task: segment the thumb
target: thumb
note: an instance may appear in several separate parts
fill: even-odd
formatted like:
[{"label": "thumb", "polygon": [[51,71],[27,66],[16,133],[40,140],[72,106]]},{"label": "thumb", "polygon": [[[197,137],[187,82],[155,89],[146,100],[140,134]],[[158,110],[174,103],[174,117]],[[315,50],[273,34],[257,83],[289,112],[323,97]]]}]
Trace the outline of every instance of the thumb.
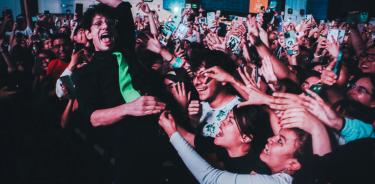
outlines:
[{"label": "thumb", "polygon": [[332,70],[336,63],[336,61],[331,62],[327,67],[326,70],[332,71]]},{"label": "thumb", "polygon": [[237,109],[238,108],[245,106],[251,105],[251,103],[248,99],[248,101],[242,102],[237,105]]}]

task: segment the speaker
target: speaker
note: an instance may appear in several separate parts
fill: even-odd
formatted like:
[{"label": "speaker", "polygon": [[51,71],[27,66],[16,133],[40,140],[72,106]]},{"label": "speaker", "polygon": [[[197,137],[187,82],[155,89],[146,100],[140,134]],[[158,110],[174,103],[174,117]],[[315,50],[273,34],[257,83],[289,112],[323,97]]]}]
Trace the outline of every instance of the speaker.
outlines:
[{"label": "speaker", "polygon": [[81,3],[76,3],[75,6],[75,13],[79,16],[77,17],[81,17],[83,14],[83,4]]},{"label": "speaker", "polygon": [[292,8],[288,8],[288,12],[287,10],[288,14],[293,14],[293,9]]}]

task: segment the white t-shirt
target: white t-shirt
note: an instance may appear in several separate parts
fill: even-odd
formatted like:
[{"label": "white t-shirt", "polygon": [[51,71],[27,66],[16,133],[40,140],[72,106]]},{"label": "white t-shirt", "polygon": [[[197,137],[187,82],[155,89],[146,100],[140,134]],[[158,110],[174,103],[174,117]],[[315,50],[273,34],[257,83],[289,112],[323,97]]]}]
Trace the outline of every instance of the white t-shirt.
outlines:
[{"label": "white t-shirt", "polygon": [[235,96],[231,101],[224,105],[215,109],[210,106],[208,102],[201,102],[202,108],[202,114],[200,118],[200,123],[206,123],[203,128],[202,132],[203,136],[209,137],[215,137],[219,130],[220,124],[221,126],[221,121],[225,119],[230,111],[234,108],[233,107],[240,103],[242,101],[240,97],[239,96]]}]

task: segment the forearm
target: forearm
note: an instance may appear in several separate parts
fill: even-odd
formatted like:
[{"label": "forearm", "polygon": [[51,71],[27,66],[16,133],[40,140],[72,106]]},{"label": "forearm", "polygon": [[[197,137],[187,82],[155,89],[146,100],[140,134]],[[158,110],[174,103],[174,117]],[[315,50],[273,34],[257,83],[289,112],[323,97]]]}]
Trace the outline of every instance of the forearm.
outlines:
[{"label": "forearm", "polygon": [[150,13],[148,13],[148,17],[150,21],[149,20],[150,24],[150,30],[152,35],[157,38],[158,37],[158,33],[156,25],[154,21],[153,15],[150,11]]},{"label": "forearm", "polygon": [[125,117],[126,115],[126,104],[124,104],[112,108],[102,109],[96,110],[91,114],[90,119],[91,124],[95,127],[101,126],[105,126],[113,124],[119,121]]},{"label": "forearm", "polygon": [[177,126],[177,130],[180,135],[188,142],[190,146],[195,147],[195,136],[194,134],[189,132],[183,128],[179,126]]},{"label": "forearm", "polygon": [[72,112],[74,101],[74,99],[70,99],[68,102],[62,115],[61,118],[60,124],[62,128],[64,128],[66,124],[69,120],[71,112]]},{"label": "forearm", "polygon": [[288,78],[295,82],[297,82],[298,81],[296,75],[292,73],[286,65],[285,65],[274,56],[266,46],[262,43],[261,43],[256,46],[256,49],[258,53],[261,57],[269,56],[270,57],[272,66],[275,72],[276,77],[280,80],[280,79],[284,79]]},{"label": "forearm", "polygon": [[319,156],[323,156],[328,153],[332,151],[330,140],[328,133],[324,125],[322,123],[322,125],[316,128],[311,132],[313,148],[313,153],[319,155]]},{"label": "forearm", "polygon": [[230,83],[240,95],[243,99],[248,100],[249,100],[249,96],[247,92],[244,89],[244,84],[237,80],[233,78]]}]

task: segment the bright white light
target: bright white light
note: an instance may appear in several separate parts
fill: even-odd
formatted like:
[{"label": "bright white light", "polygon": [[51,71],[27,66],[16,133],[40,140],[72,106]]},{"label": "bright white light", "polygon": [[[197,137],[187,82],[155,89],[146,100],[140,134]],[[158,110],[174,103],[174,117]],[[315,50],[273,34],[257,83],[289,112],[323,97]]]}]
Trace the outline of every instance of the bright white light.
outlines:
[{"label": "bright white light", "polygon": [[177,14],[179,11],[179,7],[178,6],[174,6],[173,9],[173,13]]}]

